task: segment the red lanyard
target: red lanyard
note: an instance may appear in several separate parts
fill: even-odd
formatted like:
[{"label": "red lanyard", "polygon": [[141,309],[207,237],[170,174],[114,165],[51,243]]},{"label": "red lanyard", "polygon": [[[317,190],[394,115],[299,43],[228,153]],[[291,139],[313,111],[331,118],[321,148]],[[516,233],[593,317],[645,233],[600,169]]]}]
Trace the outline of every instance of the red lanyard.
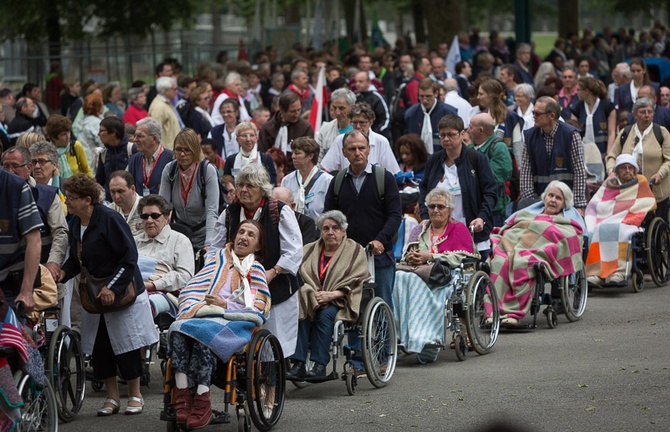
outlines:
[{"label": "red lanyard", "polygon": [[161,146],[152,166],[148,178],[146,174],[145,162],[145,158],[142,158],[142,171],[144,182],[144,186],[148,188],[149,182],[150,179],[157,164],[158,160],[161,155],[163,151],[163,147]]},{"label": "red lanyard", "polygon": [[187,201],[191,191],[195,177],[197,176],[198,167],[197,166],[191,178],[187,189],[186,189],[184,184],[180,181],[181,187],[181,195],[185,208],[187,205]]},{"label": "red lanyard", "polygon": [[331,256],[330,259],[326,264],[325,261],[325,254],[323,250],[322,249],[321,255],[319,261],[319,280],[321,285],[321,289],[323,289],[323,283],[325,275],[326,272],[329,266],[333,259]]},{"label": "red lanyard", "polygon": [[242,207],[244,211],[244,215],[246,220],[253,220],[255,213],[256,212],[258,208],[262,208],[264,206],[265,202],[265,198],[262,198],[262,199],[258,207],[253,211],[249,211],[242,203]]}]

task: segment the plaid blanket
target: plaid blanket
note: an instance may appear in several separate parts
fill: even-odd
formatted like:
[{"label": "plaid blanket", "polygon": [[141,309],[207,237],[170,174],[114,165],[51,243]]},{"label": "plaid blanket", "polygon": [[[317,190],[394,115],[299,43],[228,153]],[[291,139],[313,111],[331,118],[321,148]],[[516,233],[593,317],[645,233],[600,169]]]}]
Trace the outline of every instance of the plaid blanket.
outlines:
[{"label": "plaid blanket", "polygon": [[639,175],[634,180],[620,185],[616,178],[608,178],[587,206],[585,217],[586,224],[591,240],[586,262],[586,275],[594,275],[605,279],[617,270],[624,271],[628,257],[628,242],[631,236],[637,232],[647,213],[654,210],[656,206],[656,201],[648,182],[644,176]]},{"label": "plaid blanket", "polygon": [[582,230],[578,222],[559,216],[551,216],[543,214],[537,215],[520,210],[498,233],[491,235],[493,254],[490,259],[491,279],[495,287],[502,317],[521,319],[528,313],[535,284],[536,271],[533,267],[535,263],[543,263],[544,273],[549,281],[574,272],[582,267]]}]

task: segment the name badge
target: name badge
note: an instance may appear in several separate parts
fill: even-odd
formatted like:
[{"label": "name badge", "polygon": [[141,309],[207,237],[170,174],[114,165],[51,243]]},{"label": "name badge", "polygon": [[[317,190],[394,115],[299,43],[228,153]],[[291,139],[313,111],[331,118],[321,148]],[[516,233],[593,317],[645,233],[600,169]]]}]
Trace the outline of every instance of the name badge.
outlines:
[{"label": "name badge", "polygon": [[305,196],[305,201],[312,199],[314,197],[314,193],[311,193]]},{"label": "name badge", "polygon": [[142,191],[142,196],[146,196],[150,195],[150,191],[149,188],[145,187],[144,187]]}]

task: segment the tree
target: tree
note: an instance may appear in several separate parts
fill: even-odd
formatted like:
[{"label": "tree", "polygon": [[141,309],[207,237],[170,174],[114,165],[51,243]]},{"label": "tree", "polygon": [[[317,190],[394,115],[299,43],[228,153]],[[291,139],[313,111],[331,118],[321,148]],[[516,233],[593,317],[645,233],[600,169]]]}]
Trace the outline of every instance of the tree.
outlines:
[{"label": "tree", "polygon": [[79,40],[87,37],[83,29],[86,24],[97,21],[97,36],[103,37],[120,36],[132,36],[143,38],[149,35],[155,29],[168,30],[178,23],[188,27],[194,10],[191,0],[36,0],[0,1],[0,40],[22,38],[32,45],[48,40],[49,56],[56,59],[60,56],[61,44],[66,40]]},{"label": "tree", "polygon": [[559,37],[566,38],[571,33],[579,33],[579,0],[560,0],[558,3],[558,23]]}]

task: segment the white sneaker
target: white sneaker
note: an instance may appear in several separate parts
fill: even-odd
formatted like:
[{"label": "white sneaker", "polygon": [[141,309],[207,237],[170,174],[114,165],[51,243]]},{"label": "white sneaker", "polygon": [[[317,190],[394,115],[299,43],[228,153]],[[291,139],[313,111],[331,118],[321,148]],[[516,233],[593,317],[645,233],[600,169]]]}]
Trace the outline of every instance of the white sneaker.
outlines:
[{"label": "white sneaker", "polygon": [[587,276],[587,282],[590,284],[595,285],[599,285],[602,283],[602,279],[600,277],[593,275],[589,276]]},{"label": "white sneaker", "polygon": [[609,283],[619,283],[623,282],[625,278],[623,274],[618,272],[616,272],[607,277],[606,282]]}]

